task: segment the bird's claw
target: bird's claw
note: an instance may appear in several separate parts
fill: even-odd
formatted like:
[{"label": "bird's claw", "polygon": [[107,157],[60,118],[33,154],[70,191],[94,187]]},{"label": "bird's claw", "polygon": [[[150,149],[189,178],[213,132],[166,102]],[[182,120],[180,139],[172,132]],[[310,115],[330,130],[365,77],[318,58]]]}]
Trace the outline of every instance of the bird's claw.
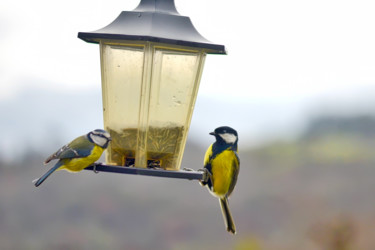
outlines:
[{"label": "bird's claw", "polygon": [[93,171],[96,175],[97,174],[100,172],[96,170],[96,166],[99,165],[101,165],[101,163],[94,163],[93,166]]},{"label": "bird's claw", "polygon": [[198,172],[203,172],[203,176],[201,181],[200,179],[200,184],[203,186],[207,184],[207,183],[210,178],[211,183],[212,181],[212,174],[205,168],[201,169],[198,169]]}]

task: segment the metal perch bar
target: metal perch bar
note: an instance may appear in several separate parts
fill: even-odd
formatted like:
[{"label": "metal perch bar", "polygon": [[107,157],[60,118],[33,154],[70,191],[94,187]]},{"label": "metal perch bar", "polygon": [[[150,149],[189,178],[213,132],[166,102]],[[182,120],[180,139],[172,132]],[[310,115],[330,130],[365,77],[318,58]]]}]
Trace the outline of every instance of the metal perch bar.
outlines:
[{"label": "metal perch bar", "polygon": [[194,171],[196,170],[188,171],[182,170],[176,171],[172,171],[160,169],[145,168],[141,168],[122,166],[107,165],[99,163],[94,164],[84,169],[99,172],[110,172],[115,173],[128,174],[148,176],[162,177],[173,178],[205,181],[208,177],[206,171]]}]

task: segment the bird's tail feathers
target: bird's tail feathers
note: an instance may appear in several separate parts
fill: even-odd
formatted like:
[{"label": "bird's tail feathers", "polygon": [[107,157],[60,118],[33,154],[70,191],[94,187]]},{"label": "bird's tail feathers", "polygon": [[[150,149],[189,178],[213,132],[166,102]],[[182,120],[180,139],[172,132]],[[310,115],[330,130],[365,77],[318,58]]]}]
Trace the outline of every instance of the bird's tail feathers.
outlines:
[{"label": "bird's tail feathers", "polygon": [[60,167],[62,166],[62,162],[58,161],[51,169],[46,172],[43,176],[38,179],[33,181],[34,185],[37,187],[41,184],[54,172]]},{"label": "bird's tail feathers", "polygon": [[219,199],[224,220],[225,223],[227,228],[227,231],[233,234],[236,234],[236,228],[230,211],[227,197],[225,197]]}]

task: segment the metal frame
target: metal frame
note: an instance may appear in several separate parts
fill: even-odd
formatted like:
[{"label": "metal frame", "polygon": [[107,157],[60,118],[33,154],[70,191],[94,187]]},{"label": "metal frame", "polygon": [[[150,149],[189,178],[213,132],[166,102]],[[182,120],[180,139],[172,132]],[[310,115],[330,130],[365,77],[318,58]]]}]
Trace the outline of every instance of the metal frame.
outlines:
[{"label": "metal frame", "polygon": [[191,170],[184,170],[174,171],[159,169],[145,168],[141,168],[122,166],[107,165],[100,163],[96,163],[84,169],[96,172],[96,173],[101,172],[119,173],[124,174],[140,175],[147,176],[162,177],[182,179],[192,180],[207,181],[208,176],[206,171],[204,169],[199,171]]}]

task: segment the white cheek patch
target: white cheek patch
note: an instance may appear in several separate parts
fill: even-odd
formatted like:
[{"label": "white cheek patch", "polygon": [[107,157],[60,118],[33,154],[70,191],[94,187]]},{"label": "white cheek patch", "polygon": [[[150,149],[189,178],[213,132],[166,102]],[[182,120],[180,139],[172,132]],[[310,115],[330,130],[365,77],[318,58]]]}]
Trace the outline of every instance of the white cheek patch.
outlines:
[{"label": "white cheek patch", "polygon": [[225,134],[219,134],[219,135],[226,143],[230,144],[234,144],[236,142],[237,138],[238,137],[233,134],[227,133],[223,133]]},{"label": "white cheek patch", "polygon": [[92,139],[94,143],[100,146],[104,146],[107,142],[107,139],[99,136],[91,135],[91,139]]}]

